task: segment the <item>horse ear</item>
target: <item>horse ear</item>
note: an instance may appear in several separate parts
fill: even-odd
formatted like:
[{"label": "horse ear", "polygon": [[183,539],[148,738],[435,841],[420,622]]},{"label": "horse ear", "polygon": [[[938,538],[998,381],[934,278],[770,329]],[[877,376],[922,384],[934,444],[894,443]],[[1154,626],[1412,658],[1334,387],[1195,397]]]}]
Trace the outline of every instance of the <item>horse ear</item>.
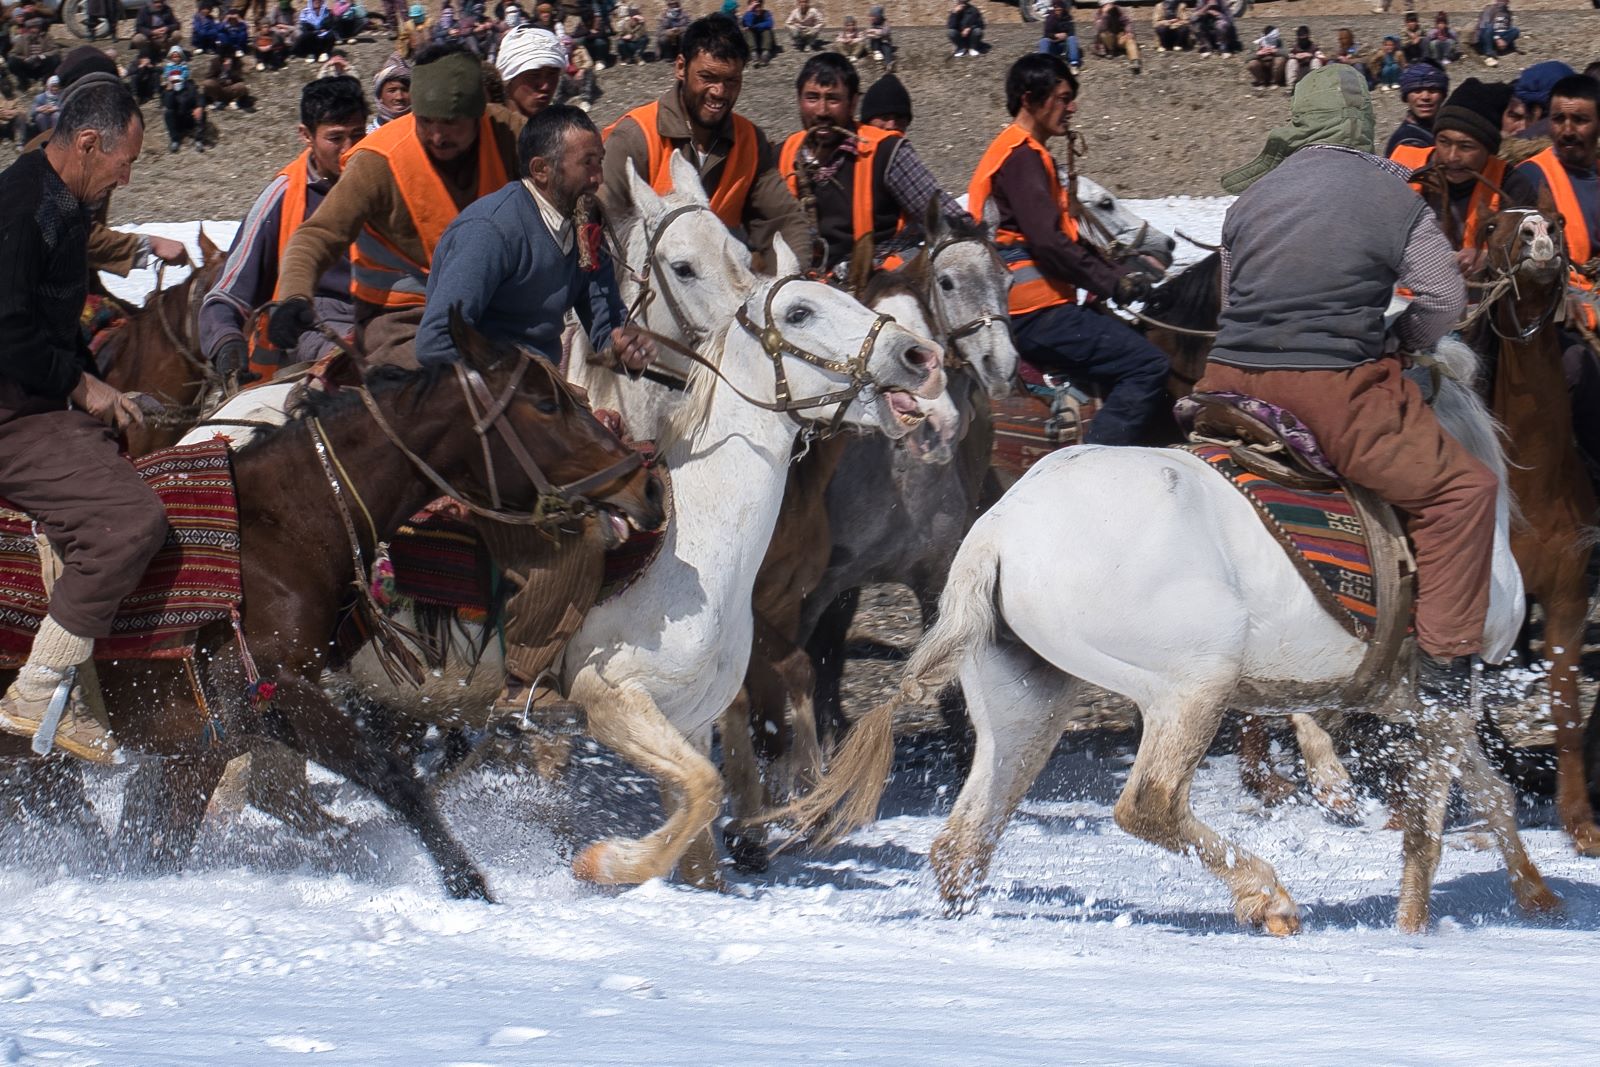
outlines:
[{"label": "horse ear", "polygon": [[462,314],[460,304],[456,303],[451,306],[449,313],[449,329],[452,345],[462,363],[480,373],[489,373],[498,369],[510,353],[501,346],[495,344],[469,324]]},{"label": "horse ear", "polygon": [[774,236],[772,247],[775,263],[775,277],[783,278],[800,274],[801,270],[799,258],[780,233]]},{"label": "horse ear", "polygon": [[640,176],[633,162],[630,158],[625,164],[631,202],[636,216],[641,219],[660,214],[664,209],[664,201],[644,179]]},{"label": "horse ear", "polygon": [[202,265],[208,265],[212,263],[215,257],[221,253],[221,249],[210,240],[202,224],[199,228],[198,239],[198,244],[201,254]]},{"label": "horse ear", "polygon": [[849,264],[846,281],[846,289],[852,293],[859,293],[863,290],[870,278],[873,271],[875,255],[875,242],[870,234],[855,242]]},{"label": "horse ear", "polygon": [[985,201],[982,221],[987,230],[990,238],[999,230],[1000,218],[997,207],[992,197]]},{"label": "horse ear", "polygon": [[930,196],[925,209],[924,230],[929,244],[933,244],[946,233],[948,226],[941,209],[939,195]]},{"label": "horse ear", "polygon": [[1548,184],[1541,184],[1539,190],[1536,206],[1541,213],[1561,223],[1561,215],[1554,199],[1553,194]]},{"label": "horse ear", "polygon": [[701,176],[692,163],[687,160],[680,151],[670,152],[669,166],[673,184],[673,191],[684,195],[704,206],[709,206],[710,202],[705,190]]}]

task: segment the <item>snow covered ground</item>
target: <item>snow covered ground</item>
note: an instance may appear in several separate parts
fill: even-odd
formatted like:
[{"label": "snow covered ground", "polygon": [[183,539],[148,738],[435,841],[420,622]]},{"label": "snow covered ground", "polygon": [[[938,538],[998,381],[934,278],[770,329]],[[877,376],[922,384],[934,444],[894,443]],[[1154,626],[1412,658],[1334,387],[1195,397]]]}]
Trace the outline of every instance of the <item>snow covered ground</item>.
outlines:
[{"label": "snow covered ground", "polygon": [[[616,893],[576,883],[565,866],[576,847],[605,833],[643,831],[657,820],[653,787],[600,754],[588,754],[561,786],[485,771],[447,794],[446,815],[487,873],[500,905],[450,903],[415,841],[360,791],[322,776],[320,795],[356,828],[346,846],[302,838],[253,813],[206,827],[185,875],[111,876],[98,869],[88,845],[28,822],[0,829],[0,1064],[281,1064],[308,1055],[347,1064],[931,1064],[1107,1063],[1334,1064],[1548,1063],[1586,1059],[1600,1042],[1592,989],[1600,947],[1600,863],[1575,859],[1544,809],[1527,813],[1529,847],[1568,907],[1561,919],[1529,923],[1514,912],[1497,855],[1477,851],[1469,831],[1450,833],[1434,899],[1435,932],[1416,939],[1392,931],[1399,845],[1374,807],[1362,827],[1332,827],[1309,805],[1265,811],[1241,794],[1232,757],[1212,758],[1194,787],[1200,816],[1273,863],[1304,911],[1304,933],[1284,942],[1237,931],[1225,891],[1191,861],[1137,842],[1116,828],[1109,814],[1128,762],[1116,745],[1090,750],[1070,734],[1006,833],[977,914],[946,920],[927,872],[927,849],[961,783],[951,759],[925,743],[903,757],[882,819],[830,856],[784,855],[768,875],[730,878],[733,891],[720,897],[660,882]],[[1134,204],[1156,225],[1214,241],[1225,201],[1168,200]],[[93,793],[107,827],[117,814],[125,771],[97,775]],[[193,239],[194,224],[162,230]]]}]

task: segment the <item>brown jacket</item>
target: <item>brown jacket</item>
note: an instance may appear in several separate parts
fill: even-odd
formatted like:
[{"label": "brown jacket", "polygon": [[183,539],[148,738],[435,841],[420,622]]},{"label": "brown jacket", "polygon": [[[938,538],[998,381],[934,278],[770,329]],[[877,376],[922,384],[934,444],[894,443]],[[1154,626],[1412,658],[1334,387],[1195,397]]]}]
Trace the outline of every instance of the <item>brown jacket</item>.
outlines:
[{"label": "brown jacket", "polygon": [[[346,160],[340,178],[313,214],[295,232],[284,252],[279,274],[280,298],[296,297],[313,298],[318,279],[349,250],[363,226],[368,225],[401,253],[419,263],[426,261],[422,243],[386,159],[374,153],[363,151],[358,143]],[[415,366],[413,344],[422,316],[422,307],[387,309],[354,300],[358,345],[372,363]],[[463,154],[471,169],[456,173],[440,173],[459,210],[475,200],[477,182],[474,149]],[[497,110],[489,114],[507,174],[517,174],[515,134]]]},{"label": "brown jacket", "polygon": [[[804,259],[812,248],[811,227],[779,171],[777,153],[764,133],[758,129],[757,175],[748,196],[744,216],[745,239],[752,249],[769,249],[775,232],[781,232],[794,252]],[[648,144],[636,121],[626,117],[617,124],[606,141],[600,201],[609,218],[618,219],[633,212],[625,164],[631,159],[641,178],[648,180]],[[658,99],[658,133],[682,150],[691,133],[676,84]],[[721,180],[723,167],[732,145],[731,119],[719,133],[705,157],[697,162],[693,153],[682,153],[697,166],[707,192],[716,190]]]}]

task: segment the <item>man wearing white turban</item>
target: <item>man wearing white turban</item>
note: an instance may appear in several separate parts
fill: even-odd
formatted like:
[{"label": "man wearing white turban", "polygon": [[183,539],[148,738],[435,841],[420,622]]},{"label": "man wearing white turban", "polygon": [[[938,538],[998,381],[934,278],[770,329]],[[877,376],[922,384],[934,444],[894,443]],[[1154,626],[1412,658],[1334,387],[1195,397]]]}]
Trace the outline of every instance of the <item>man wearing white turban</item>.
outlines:
[{"label": "man wearing white turban", "polygon": [[524,25],[508,31],[501,41],[496,66],[512,108],[526,120],[550,106],[568,61],[565,51],[556,36],[548,30]]}]

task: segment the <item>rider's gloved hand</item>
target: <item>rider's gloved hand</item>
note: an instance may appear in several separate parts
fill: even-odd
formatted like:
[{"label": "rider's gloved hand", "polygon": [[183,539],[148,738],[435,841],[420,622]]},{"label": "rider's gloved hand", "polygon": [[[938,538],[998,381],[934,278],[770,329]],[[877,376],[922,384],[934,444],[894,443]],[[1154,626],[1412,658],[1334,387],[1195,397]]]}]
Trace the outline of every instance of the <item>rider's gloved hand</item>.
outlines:
[{"label": "rider's gloved hand", "polygon": [[292,351],[298,344],[302,334],[316,328],[316,317],[310,300],[303,297],[291,297],[282,301],[272,312],[268,321],[268,337],[273,345],[283,351]]},{"label": "rider's gloved hand", "polygon": [[258,380],[260,376],[249,370],[249,347],[243,339],[236,338],[224,342],[217,352],[213,360],[214,369],[221,378],[236,378],[241,385]]},{"label": "rider's gloved hand", "polygon": [[1126,306],[1133,303],[1142,303],[1149,299],[1152,289],[1152,284],[1148,275],[1140,272],[1134,272],[1123,276],[1118,281],[1112,297],[1119,306]]},{"label": "rider's gloved hand", "polygon": [[122,393],[107,383],[89,374],[83,374],[70,396],[73,403],[92,416],[110,425],[120,432],[132,427],[142,427],[145,422],[145,412],[139,401],[140,394]]}]

